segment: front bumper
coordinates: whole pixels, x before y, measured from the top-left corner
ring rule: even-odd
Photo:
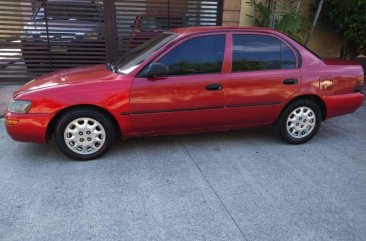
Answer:
[[[326,107],[326,118],[324,119],[328,119],[334,117],[351,113],[358,109],[364,102],[365,100],[365,96],[363,93],[357,92],[359,93],[354,93],[338,95],[330,96],[324,96],[323,99],[325,103]]]
[[[6,129],[9,135],[13,140],[25,142],[47,143],[47,128],[49,123],[52,118],[52,114],[18,114],[7,112],[5,112],[5,123]]]

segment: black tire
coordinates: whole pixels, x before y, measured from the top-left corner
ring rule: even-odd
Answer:
[[[284,110],[274,126],[275,131],[281,138],[281,139],[290,144],[301,144],[306,142],[312,139],[318,131],[321,125],[322,118],[322,114],[321,110],[317,104],[310,100],[304,99],[303,100],[299,100],[289,104]],[[295,110],[299,112],[300,118],[294,115]],[[308,124],[306,125],[305,121],[308,121]],[[305,129],[299,129],[304,126]],[[310,122],[315,119],[314,123]],[[292,119],[289,119],[291,115]],[[290,128],[293,126],[295,128]]]
[[[81,108],[72,110],[63,114],[57,123],[55,133],[57,144],[60,150],[67,156],[73,159],[85,161],[95,159],[106,153],[114,144],[116,136],[116,132],[113,123],[105,113],[92,108]],[[70,127],[76,120],[80,120],[80,122],[89,125],[84,128],[93,128],[90,123],[95,124],[94,132],[90,129],[80,129],[80,133],[77,126],[74,127],[76,131],[74,132],[66,132],[66,128]],[[71,134],[71,138],[75,138],[67,143],[66,142],[66,136]],[[77,144],[86,153],[79,153],[77,149]],[[86,150],[91,148],[96,149],[89,152]],[[93,135],[97,135],[100,133],[99,137],[93,136]],[[74,148],[72,148],[72,142],[74,142]],[[99,142],[99,146],[97,146],[97,139]],[[82,136],[78,135],[82,132]],[[82,138],[84,142],[80,142]],[[95,131],[100,131],[96,134]]]

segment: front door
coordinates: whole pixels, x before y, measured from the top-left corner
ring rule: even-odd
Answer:
[[[225,83],[222,71],[222,67],[224,59],[226,36],[225,34],[200,36],[191,38],[178,43],[155,61],[169,66],[169,74],[165,76],[156,78],[136,77],[133,82],[130,97],[130,115],[134,131],[138,132],[165,131],[179,131],[210,128],[225,125],[225,120],[224,116],[225,108],[224,93]]]
[[[228,76],[228,80],[225,92],[225,96],[227,109],[227,120],[229,125],[264,124],[269,124],[274,122],[277,118],[285,102],[300,88],[301,78],[301,72],[297,65],[296,55],[289,45],[270,35],[256,33],[256,34],[239,34],[232,34],[232,71]]]

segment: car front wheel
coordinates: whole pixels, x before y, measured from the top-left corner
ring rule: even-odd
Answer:
[[[277,131],[283,140],[291,144],[301,144],[306,142],[313,138],[317,132],[320,127],[322,119],[321,111],[318,105],[312,101],[308,100],[301,100],[294,102],[287,106],[281,115],[275,126]]]
[[[56,129],[56,137],[57,143],[61,151],[70,158],[78,160],[90,160],[99,157],[107,152],[113,144],[115,137],[115,132],[113,124],[105,114],[99,111],[91,109],[82,109],[78,110],[72,110],[63,115],[58,121]]]

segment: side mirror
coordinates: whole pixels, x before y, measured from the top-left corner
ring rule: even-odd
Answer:
[[[145,73],[145,77],[153,77],[153,78],[161,76],[166,75],[169,73],[169,66],[165,65],[161,63],[151,63]]]

